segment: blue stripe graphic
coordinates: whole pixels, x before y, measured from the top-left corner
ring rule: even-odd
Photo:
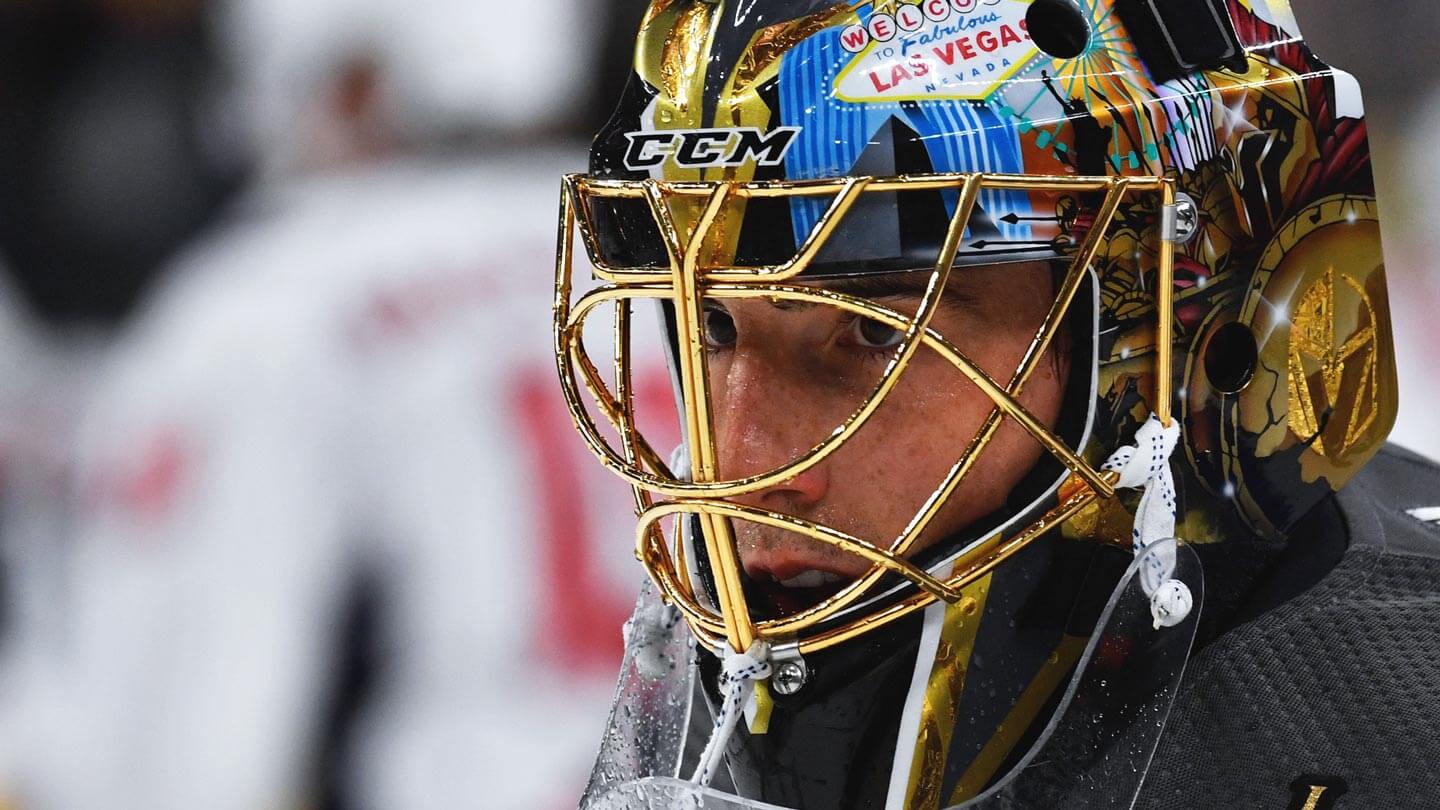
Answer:
[[[788,179],[834,178],[848,174],[876,132],[893,116],[920,135],[936,172],[1024,173],[1020,136],[1013,124],[990,108],[970,101],[947,99],[897,103],[852,103],[834,97],[835,79],[852,56],[840,45],[840,30],[831,27],[793,48],[783,59],[779,80],[781,124],[801,128],[784,162]],[[1024,217],[1031,214],[1026,193],[988,189],[982,193],[978,204],[993,217],[1011,213]],[[797,241],[806,238],[830,201],[806,198],[791,203],[792,224]],[[1023,221],[1012,225],[996,221],[1003,239],[1029,239],[1030,227]],[[948,200],[952,213],[956,195],[951,193]]]

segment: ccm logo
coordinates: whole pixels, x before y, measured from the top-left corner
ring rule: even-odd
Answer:
[[[698,168],[718,166],[739,166],[751,161],[761,166],[779,165],[799,132],[800,127],[778,127],[767,132],[754,128],[701,129],[626,133],[629,144],[625,158],[626,167],[633,170],[646,170],[662,165],[668,160],[683,168]]]

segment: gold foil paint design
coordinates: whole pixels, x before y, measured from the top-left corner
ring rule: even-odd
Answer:
[[[714,25],[718,22],[718,6],[707,3],[691,3],[682,10],[674,27],[669,30],[661,50],[659,87],[663,99],[678,113],[683,116],[699,110],[703,104],[703,91],[706,75],[704,66],[713,38]]]
[[[1327,786],[1312,786],[1301,809],[1302,810],[1318,810],[1320,800],[1327,789]]]
[[[770,25],[756,32],[733,66],[716,104],[712,121],[704,120],[703,97],[715,29],[725,5],[702,3],[693,4],[709,12],[689,8],[679,13],[678,30],[664,38],[654,72],[660,80],[652,83],[659,91],[655,125],[661,129],[702,128],[770,128],[772,112],[758,93],[760,86],[777,77],[784,55],[796,45],[845,17],[854,17],[854,12],[843,2],[819,13]],[[742,199],[726,207],[708,231],[702,261],[708,264],[724,264],[734,257],[747,207]],[[756,166],[752,163],[703,169],[683,169],[667,161],[662,168],[665,179],[675,181],[695,180],[745,182],[754,179]],[[689,233],[700,214],[695,200],[673,199],[672,212],[681,233]]]
[[[664,130],[703,128],[704,94],[708,65],[716,28],[721,23],[721,4],[691,1],[660,4],[652,7],[643,23],[637,40],[635,64],[636,75],[658,91],[654,112],[654,124],[657,129]],[[702,179],[697,169],[680,169],[667,162],[668,179],[679,181]]]
[[[920,729],[915,745],[914,760],[910,774],[907,810],[932,810],[939,807],[946,760],[957,719],[957,709],[964,690],[970,663],[993,577],[987,575],[964,589],[962,598],[958,603],[945,606],[942,629],[921,712]]]
[[[737,62],[722,98],[721,108],[730,110],[731,118],[721,121],[721,110],[717,109],[716,126],[762,126],[768,122],[770,111],[759,99],[757,93],[759,87],[777,76],[783,57],[795,46],[826,28],[840,24],[846,17],[858,19],[847,3],[841,3],[817,14],[769,26],[757,32]]]
[[[1378,348],[1375,309],[1361,284],[1347,275],[1337,279],[1333,268],[1327,268],[1322,277],[1310,285],[1300,297],[1292,319],[1289,360],[1290,426],[1296,435],[1308,440],[1313,437],[1312,447],[1320,454],[1342,459],[1366,434],[1377,418],[1378,383],[1375,366]],[[1343,403],[1355,403],[1353,413],[1338,412]]]
[[[1065,678],[1082,655],[1089,639],[1066,634],[1012,707],[991,738],[962,775],[945,806],[956,804],[974,797],[996,776],[998,770],[1028,729],[1037,719],[1042,709],[1064,682]]]
[[[1337,194],[1317,200],[1295,214],[1271,241],[1261,256],[1237,320],[1249,327],[1257,342],[1259,360],[1254,382],[1223,403],[1221,441],[1223,472],[1253,529],[1269,536],[1281,536],[1286,528],[1269,522],[1261,499],[1273,485],[1269,479],[1248,476],[1247,456],[1262,462],[1284,453],[1298,461],[1300,483],[1338,489],[1380,448],[1397,411],[1397,389],[1376,204],[1372,198]]]

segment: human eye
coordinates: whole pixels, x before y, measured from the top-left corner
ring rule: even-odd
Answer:
[[[718,304],[707,304],[703,314],[703,328],[705,344],[707,350],[715,351],[733,348],[737,339],[737,329],[733,318],[728,311]]]
[[[904,336],[904,332],[878,320],[862,317],[857,317],[852,322],[850,327],[851,337],[859,348],[870,350],[882,350],[892,348],[899,345]]]

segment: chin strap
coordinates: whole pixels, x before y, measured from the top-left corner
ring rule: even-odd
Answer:
[[[736,653],[726,648],[719,685],[723,696],[723,702],[710,738],[690,780],[699,786],[708,786],[742,714],[745,705],[752,695],[755,682],[769,677],[771,673],[768,644],[756,640],[746,653]]]
[[[1103,466],[1102,470],[1120,473],[1118,488],[1142,489],[1132,534],[1135,555],[1141,556],[1156,542],[1174,537],[1176,522],[1176,493],[1170,459],[1178,443],[1180,432],[1179,420],[1173,420],[1169,427],[1164,427],[1156,415],[1152,414],[1136,433],[1136,444],[1116,450]],[[1176,563],[1172,546],[1171,550],[1150,554],[1139,573],[1143,591],[1150,599],[1155,628],[1175,626],[1185,620],[1193,606],[1193,595],[1184,583],[1172,577]]]

